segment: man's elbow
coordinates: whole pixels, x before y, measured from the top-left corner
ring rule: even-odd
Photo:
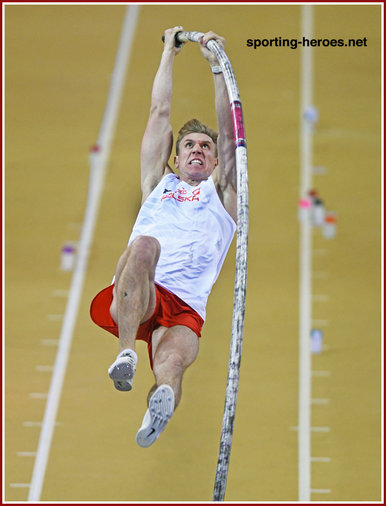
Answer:
[[[152,118],[169,119],[171,111],[171,108],[169,104],[165,104],[164,102],[155,102],[151,104],[150,113],[150,117]]]

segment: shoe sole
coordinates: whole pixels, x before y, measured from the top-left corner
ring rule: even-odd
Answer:
[[[129,362],[123,358],[124,359],[118,360],[111,366],[108,372],[109,376],[113,381],[116,389],[122,391],[130,391],[132,388],[133,379],[135,372],[135,370]]]
[[[136,436],[136,440],[138,445],[144,448],[148,447],[153,444],[165,428],[174,412],[174,393],[171,387],[167,385],[161,385],[151,397],[148,410],[150,415],[150,423],[145,426],[140,428]]]

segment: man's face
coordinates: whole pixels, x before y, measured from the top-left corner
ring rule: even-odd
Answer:
[[[201,133],[190,133],[181,139],[179,147],[179,154],[175,158],[175,167],[179,169],[180,178],[186,181],[199,182],[207,179],[212,173],[218,163],[218,158],[215,156],[216,148],[214,141],[208,135]]]

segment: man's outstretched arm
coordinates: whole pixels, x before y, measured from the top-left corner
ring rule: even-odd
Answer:
[[[236,166],[233,124],[232,116],[228,94],[223,73],[213,74],[215,89],[215,103],[219,132],[218,140],[217,142],[219,163],[217,169],[217,189],[224,206],[235,222],[237,218],[237,189]],[[222,47],[224,47],[225,40],[213,32],[208,32],[202,38],[200,42],[201,50],[204,56],[209,62],[211,66],[218,66],[217,60],[214,54],[209,51],[205,46],[209,40],[213,39]]]
[[[176,48],[174,44],[174,39],[175,33],[182,30],[182,27],[176,27],[165,31],[165,37],[164,48],[158,70],[153,83],[150,112],[148,121],[142,142],[141,151],[141,188],[144,201],[158,183],[165,173],[173,171],[168,165],[168,161],[171,153],[173,141],[172,129],[170,123],[170,119],[173,85],[172,80],[172,76],[174,57],[180,52],[181,48]]]

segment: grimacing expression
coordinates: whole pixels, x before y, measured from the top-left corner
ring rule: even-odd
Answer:
[[[181,176],[186,176],[193,180],[203,180],[208,178],[212,173],[218,163],[218,159],[216,156],[216,146],[213,140],[208,135],[201,133],[190,133],[181,139],[178,155],[175,158],[175,165],[179,170]]]

